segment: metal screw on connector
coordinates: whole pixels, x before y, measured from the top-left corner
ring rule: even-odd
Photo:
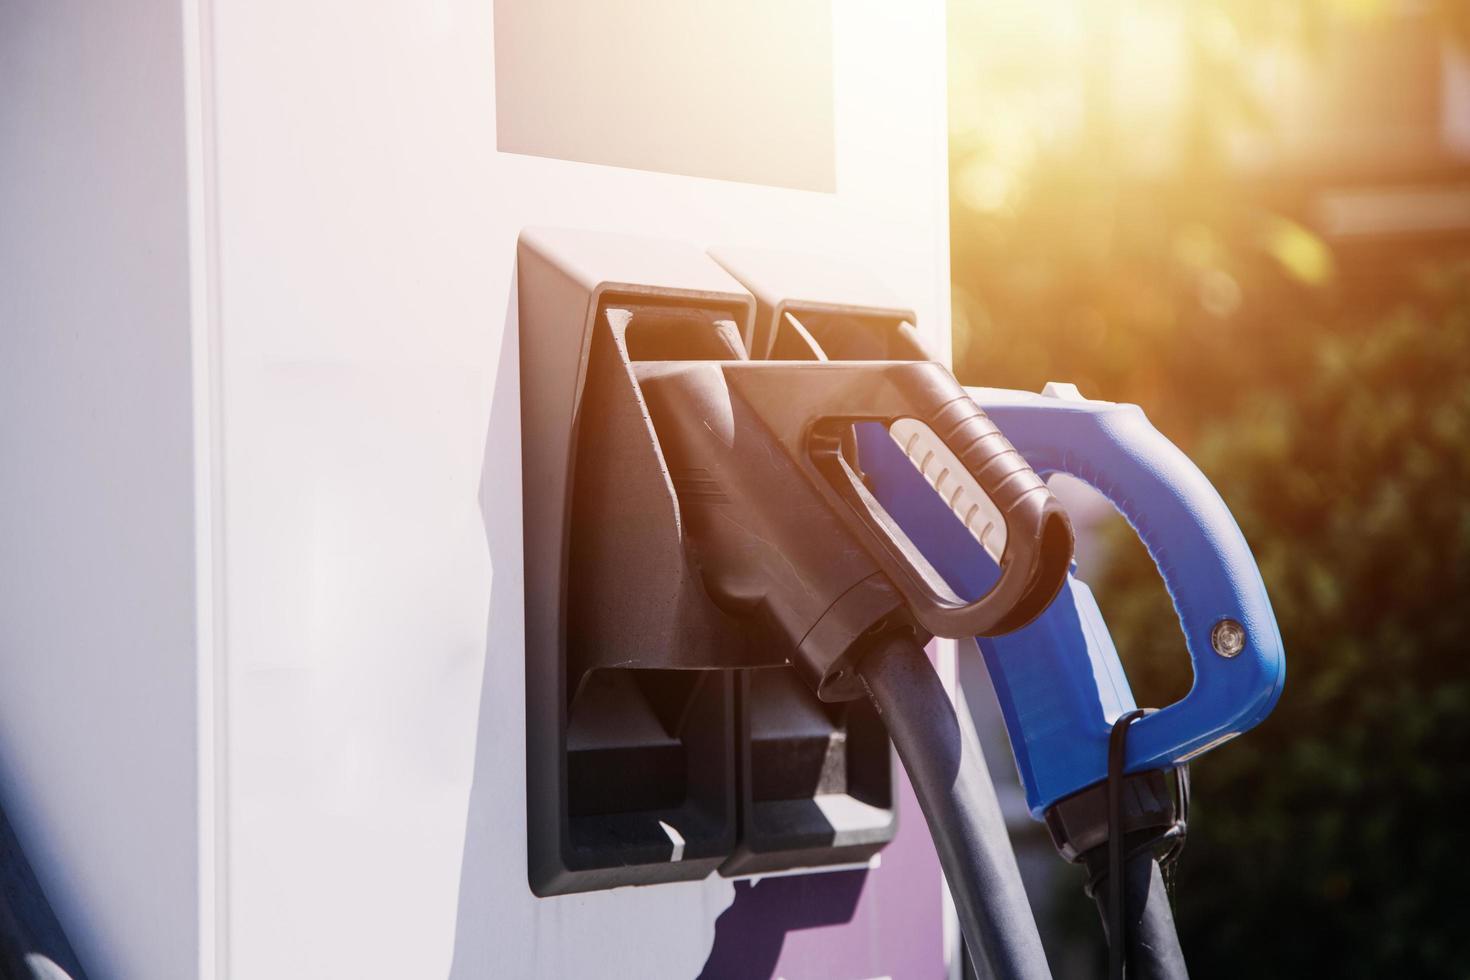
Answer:
[[[1232,619],[1226,618],[1216,623],[1211,632],[1211,646],[1217,654],[1226,658],[1232,658],[1240,654],[1246,645],[1246,635],[1244,627],[1238,622]]]

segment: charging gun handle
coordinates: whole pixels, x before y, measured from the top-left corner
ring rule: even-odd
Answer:
[[[1129,732],[1126,772],[1167,768],[1186,761],[1259,723],[1274,707],[1284,684],[1285,662],[1281,638],[1259,569],[1239,528],[1219,493],[1193,462],[1153,426],[1138,406],[1085,400],[1067,385],[1040,395],[985,389],[969,389],[1039,473],[1064,472],[1081,479],[1103,494],[1133,526],[1159,570],[1177,612],[1194,672],[1194,686],[1180,701],[1135,722]],[[1014,683],[1026,683],[1028,637],[1020,634],[987,644],[987,662],[1015,675]],[[1098,741],[1090,758],[1100,778],[1102,742]]]
[[[765,423],[789,455],[799,463],[902,594],[917,623],[933,635],[954,638],[1003,634],[1022,627],[1042,612],[1061,588],[1072,558],[1073,536],[1069,518],[1041,479],[947,369],[934,362],[785,364],[726,364],[729,386],[752,406],[758,406]],[[1004,521],[1006,540],[998,581],[988,593],[969,601],[939,589],[924,575],[929,562],[893,526],[842,454],[843,441],[855,423],[879,423],[887,426],[899,419],[914,419],[927,425],[989,499]]]

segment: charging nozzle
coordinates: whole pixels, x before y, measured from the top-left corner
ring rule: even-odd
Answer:
[[[921,646],[931,636],[992,635],[1025,625],[1050,603],[1068,574],[1074,545],[1070,522],[1046,486],[945,369],[933,363],[817,362],[660,362],[633,365],[679,505],[681,529],[710,597],[726,614],[754,621],[787,645],[786,654],[819,698],[829,702],[868,697],[894,741],[931,829],[970,950],[999,976],[1044,980],[1050,973],[977,740],[967,717],[956,710]],[[996,561],[999,577],[979,597],[962,598],[951,589],[873,496],[861,474],[862,436],[885,430],[925,479],[915,486],[934,493]]]
[[[1063,583],[1072,557],[1072,530],[1066,515],[1048,489],[944,368],[932,363],[810,362],[806,363],[652,362],[634,365],[680,506],[687,538],[709,594],[728,614],[757,618],[788,645],[788,655],[821,699],[836,702],[864,696],[853,668],[864,639],[898,628],[922,641],[931,636],[992,635],[1022,626],[1046,607]],[[955,595],[867,490],[853,448],[853,426],[874,423],[926,436],[952,462],[933,473],[930,485],[951,504],[983,517],[986,540],[996,539],[1000,575],[990,592],[970,601]]]
[[[1001,635],[1024,626],[1043,611],[1060,589],[1071,563],[1074,539],[1069,517],[1043,481],[943,365],[931,362],[831,362],[819,365],[730,366],[726,372],[732,390],[760,409],[770,433],[802,467],[854,536],[864,544],[902,595],[916,623],[930,634],[952,638]],[[854,430],[873,425],[927,430],[933,444],[951,460],[949,474],[937,470],[928,482],[951,506],[983,507],[999,520],[999,573],[990,589],[977,597],[958,595],[872,494],[861,471],[863,456],[849,451]]]

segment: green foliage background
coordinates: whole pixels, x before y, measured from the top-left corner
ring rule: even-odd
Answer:
[[[1035,389],[1049,380],[1074,380],[1089,397],[1135,402],[1201,465],[1232,508],[1261,565],[1285,641],[1289,668],[1283,700],[1267,723],[1194,766],[1196,809],[1178,879],[1176,911],[1194,976],[1470,977],[1470,924],[1462,882],[1470,831],[1470,268],[1450,243],[1408,253],[1389,248],[1346,259],[1312,232],[1266,204],[1220,166],[1214,142],[1230,66],[1215,65],[1178,166],[1145,180],[1128,176],[1088,139],[1036,154],[1000,208],[972,208],[957,183],[952,223],[957,372],[968,383]],[[1172,609],[1143,550],[1120,541],[1096,591],[1143,702],[1169,700],[1187,685],[1187,665]],[[956,182],[989,151],[983,143],[956,139],[951,158]],[[1073,925],[1095,932],[1089,912]]]

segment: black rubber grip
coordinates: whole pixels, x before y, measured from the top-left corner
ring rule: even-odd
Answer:
[[[728,364],[724,369],[731,388],[758,409],[772,432],[815,481],[902,593],[918,624],[934,635],[949,637],[996,635],[1022,627],[1042,612],[1064,583],[1073,553],[1073,533],[1067,514],[1045,484],[944,367],[932,362],[828,362],[805,364]],[[975,479],[1003,517],[1007,536],[997,583],[988,594],[968,603],[926,574],[928,563],[886,517],[842,456],[842,437],[856,422],[891,422],[905,417],[924,421]]]

